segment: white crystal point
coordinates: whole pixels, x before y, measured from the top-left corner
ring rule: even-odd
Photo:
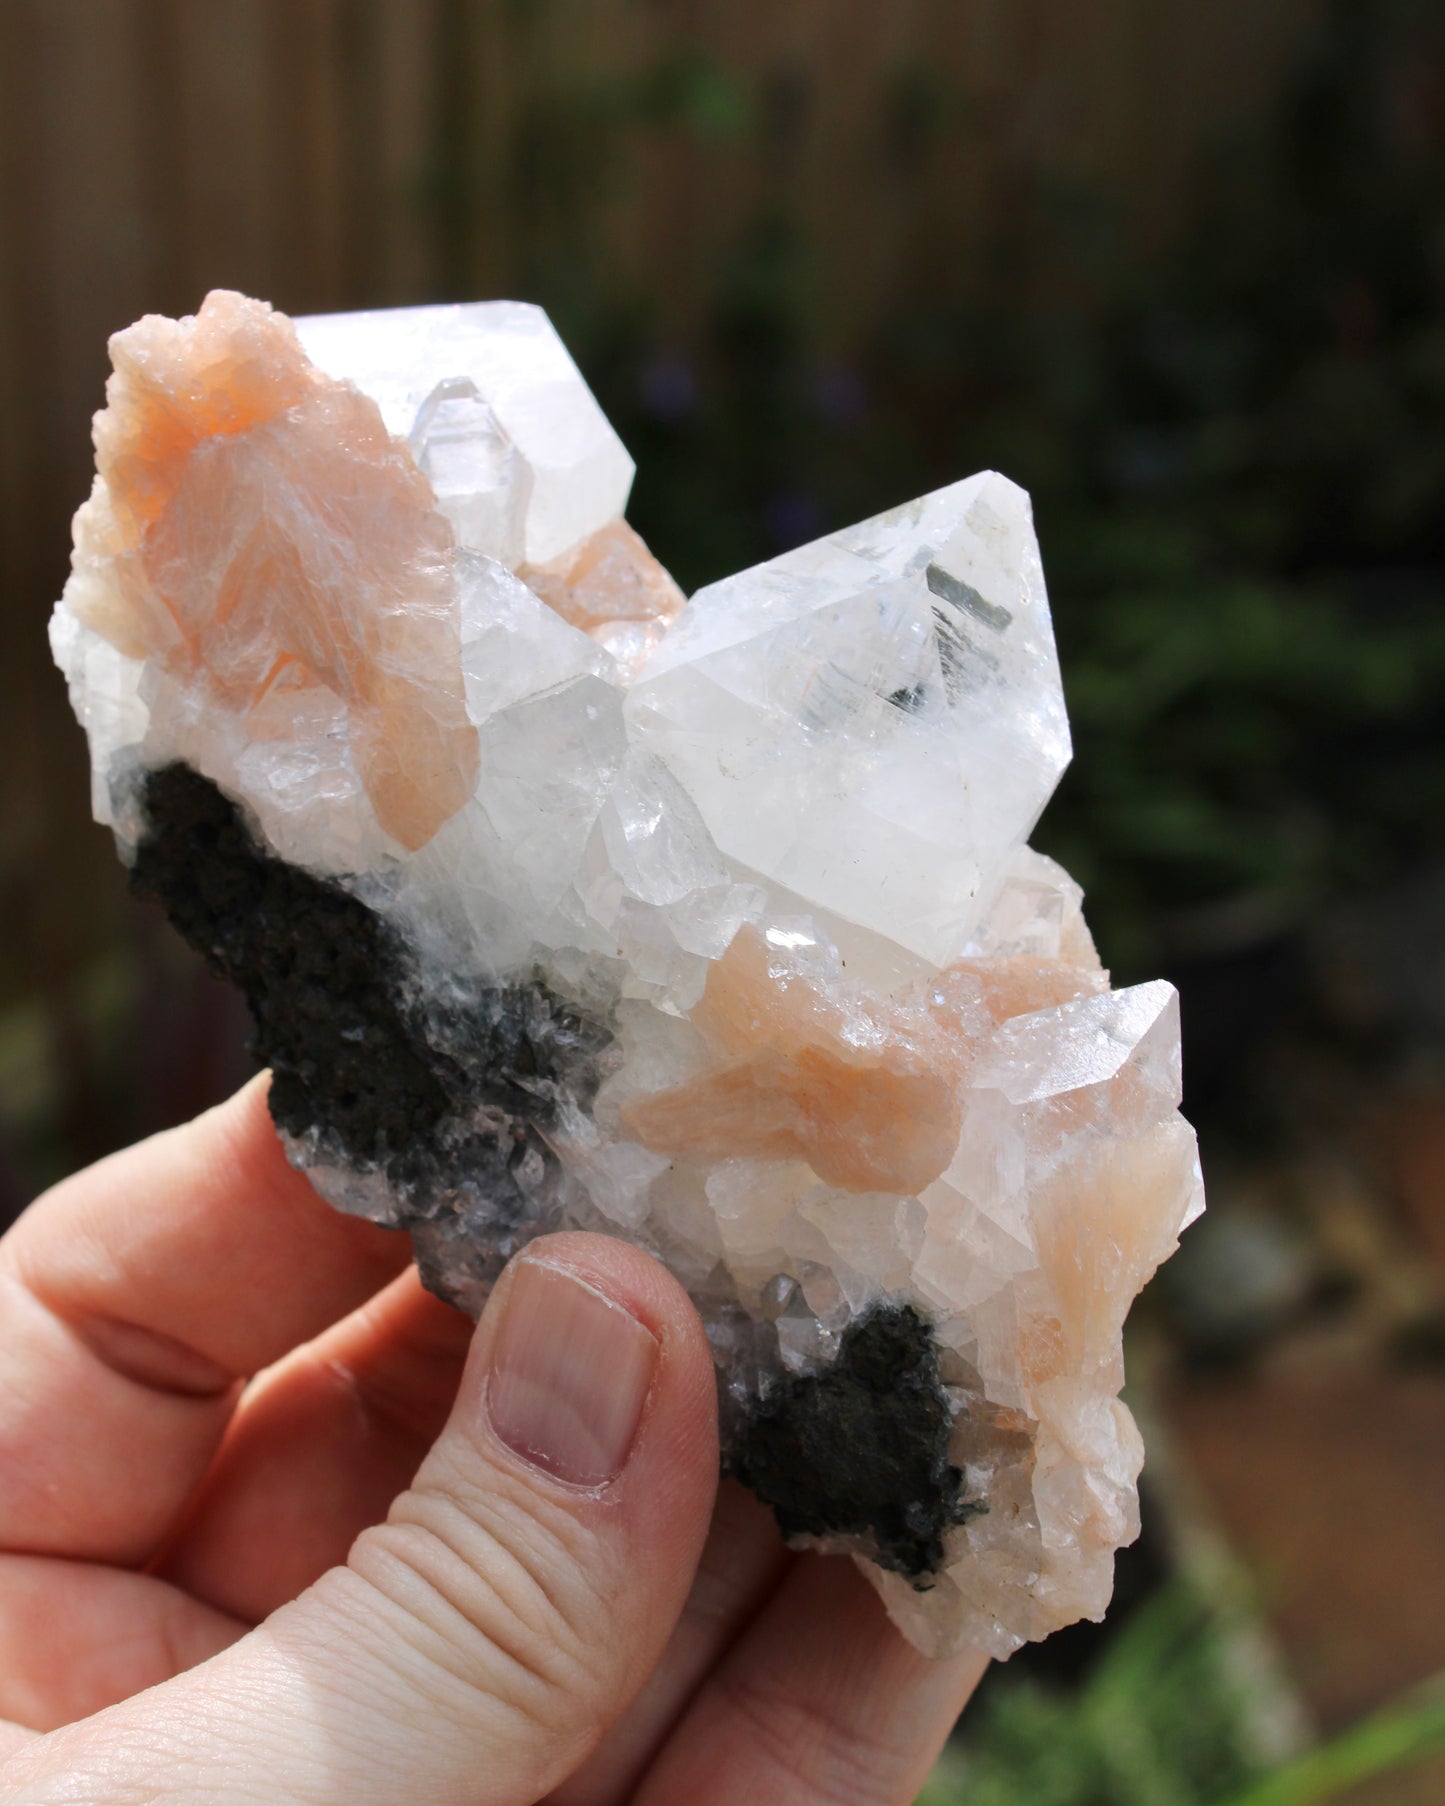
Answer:
[[[1155,981],[1010,1019],[997,1031],[987,1052],[970,1077],[975,1089],[997,1087],[1014,1105],[1035,1102],[1108,1082],[1145,1050],[1156,1057],[1148,1062],[1148,1081],[1168,1114],[1179,1104],[1181,1091],[1177,992],[1165,981]]]
[[[445,379],[437,384],[418,411],[409,436],[412,453],[436,495],[438,508],[451,521],[459,546],[485,554],[511,569],[524,561],[526,548],[526,515],[533,488],[533,472],[472,380],[465,377]]]
[[[628,712],[634,735],[669,767],[692,796],[719,848],[739,864],[839,918],[876,932],[940,966],[960,953],[1065,768],[1070,748],[1060,677],[1028,497],[1004,476],[986,472],[701,590],[693,597],[630,693]]]
[[[491,527],[498,477],[495,444],[482,443],[475,478],[467,478],[457,458],[446,459],[448,512],[462,535],[461,543],[507,562],[541,563],[556,557],[623,514],[635,467],[543,310],[532,304],[497,301],[312,316],[295,321],[304,350],[325,375],[352,382],[378,404],[389,432],[400,437],[442,438],[434,422],[418,421],[424,406],[447,402],[452,416],[441,428],[467,431],[458,403],[467,399],[468,389],[489,408],[493,421],[530,474],[519,559],[485,539]],[[477,418],[470,425],[485,443],[491,427]]]

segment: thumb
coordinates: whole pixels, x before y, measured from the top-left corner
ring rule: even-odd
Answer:
[[[700,1321],[677,1281],[641,1250],[594,1235],[565,1234],[534,1242],[505,1272],[478,1326],[449,1424],[385,1522],[360,1536],[346,1562],[213,1661],[30,1747],[7,1772],[24,1800],[273,1802],[279,1798],[309,1806],[533,1802],[575,1769],[644,1683],[680,1614],[708,1528],[717,1476],[714,1370]]]

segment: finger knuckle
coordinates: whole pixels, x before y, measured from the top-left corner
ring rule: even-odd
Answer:
[[[468,1497],[429,1488],[402,1495],[386,1523],[363,1535],[349,1563],[403,1620],[402,1631],[413,1655],[444,1671],[452,1681],[522,1715],[544,1729],[576,1731],[579,1721],[604,1711],[608,1604],[591,1570],[587,1540],[566,1514],[508,1507],[511,1502],[490,1494]]]

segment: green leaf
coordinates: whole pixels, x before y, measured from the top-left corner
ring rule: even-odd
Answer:
[[[1404,1697],[1228,1800],[1227,1806],[1321,1806],[1366,1779],[1402,1768],[1445,1749],[1445,1675],[1444,1671]]]

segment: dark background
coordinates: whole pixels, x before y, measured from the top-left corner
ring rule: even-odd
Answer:
[[[239,286],[292,312],[510,294],[545,304],[640,466],[630,516],[686,588],[987,465],[1033,492],[1075,733],[1076,759],[1035,840],[1084,882],[1099,947],[1120,981],[1167,974],[1183,991],[1189,1112],[1200,1127],[1214,1206],[1145,1313],[1158,1418],[1244,1563],[1262,1582],[1291,1676],[1319,1723],[1337,1723],[1445,1659],[1439,1602],[1417,1576],[1445,1554],[1433,1489],[1445,1483],[1445,955],[1445,9],[1427,0],[811,0],[805,4],[651,0],[0,0],[0,1216],[67,1167],[209,1102],[246,1070],[238,1011],[127,895],[106,836],[89,824],[83,744],[45,650],[44,619],[66,576],[69,515],[89,486],[88,414],[102,402],[106,335],[145,311],[191,312],[210,286]],[[1341,1472],[1374,1479],[1348,1516],[1399,1593],[1338,1585]]]

